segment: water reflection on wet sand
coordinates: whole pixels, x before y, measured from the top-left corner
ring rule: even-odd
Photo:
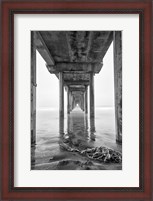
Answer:
[[[115,135],[111,132],[115,129],[110,127],[110,132],[105,121],[102,125],[101,117],[100,119],[97,118],[95,123],[95,119],[89,119],[87,114],[86,114],[79,109],[76,109],[67,115],[67,119],[61,118],[59,122],[59,131],[55,130],[55,132],[52,136],[49,132],[45,134],[40,132],[37,137],[37,141],[36,145],[31,147],[31,169],[82,169],[83,166],[79,167],[76,161],[84,162],[85,159],[80,156],[76,154],[65,151],[59,146],[62,143],[67,144],[80,150],[82,150],[88,147],[105,146],[115,149],[121,152],[121,145],[116,144]],[[116,167],[112,165],[105,167],[105,165],[101,168],[97,165],[96,169],[121,169],[121,165],[116,165]],[[62,162],[68,160],[72,164],[64,167]],[[57,125],[58,118],[56,121],[55,125]],[[105,130],[102,126],[105,125]],[[108,117],[106,121],[109,121]]]

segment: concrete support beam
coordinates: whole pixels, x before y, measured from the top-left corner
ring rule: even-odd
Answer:
[[[69,86],[70,91],[77,92],[77,91],[80,92],[85,92],[85,88],[84,85],[80,87],[75,86],[77,87],[73,87]]]
[[[90,118],[95,118],[95,110],[94,95],[94,74],[92,73],[90,73]]]
[[[36,35],[35,37],[35,32],[31,32],[31,144],[35,144],[36,142],[36,52],[35,39]]]
[[[91,73],[89,72],[99,73],[103,65],[103,63],[95,63],[79,62],[80,63],[74,62],[68,62],[66,63],[58,63],[55,65],[47,65],[47,67],[49,71],[49,72],[54,74],[60,72],[65,72],[74,73],[72,72],[76,73],[76,71],[77,71],[85,73]]]
[[[47,46],[42,37],[39,31],[36,31],[34,32],[36,36],[35,38],[35,42],[36,48],[44,60],[45,60],[47,66],[48,65],[54,65],[55,63],[53,58],[49,51]]]
[[[77,85],[75,86],[80,85],[89,85],[89,81],[87,80],[81,80],[77,79],[76,81],[72,80],[71,81],[69,80],[64,80],[64,85],[69,86],[70,85],[74,85],[72,86]]]
[[[85,110],[86,115],[88,112],[88,86],[85,86],[84,100]]]
[[[115,115],[116,133],[116,141],[120,143],[122,142],[122,32],[120,31],[114,31],[114,75],[115,99]]]

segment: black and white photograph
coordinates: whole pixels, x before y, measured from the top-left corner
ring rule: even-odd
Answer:
[[[88,31],[57,31],[41,30],[39,31],[31,31],[31,124],[31,170],[122,170],[122,30],[111,31],[106,30]]]

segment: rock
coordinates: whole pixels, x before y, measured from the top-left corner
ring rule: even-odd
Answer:
[[[108,159],[112,158],[111,157],[109,153],[108,153],[106,157]]]
[[[91,149],[92,151],[93,154],[96,150],[96,148],[93,148]]]
[[[105,156],[103,155],[101,155],[101,156],[97,158],[97,160],[104,161]]]
[[[79,151],[78,149],[74,148],[72,148],[64,143],[59,145],[61,146],[60,147],[65,150],[73,152],[77,152],[91,159],[97,160],[105,163],[111,162],[114,163],[120,163],[122,160],[122,154],[114,150],[110,149],[106,147],[87,148],[83,149],[85,150]]]
[[[90,161],[87,161],[83,164],[88,165],[92,165],[94,164]]]
[[[70,162],[67,160],[61,160],[63,161],[59,161],[58,165],[66,165]]]
[[[77,165],[81,163],[80,161],[75,161],[73,162]]]
[[[73,142],[73,145],[78,147],[79,145],[79,143],[77,142]]]
[[[102,147],[99,147],[95,150],[98,152],[102,152],[103,147],[102,149]]]
[[[71,146],[70,148],[67,144],[63,143],[59,145],[61,146],[60,147],[65,150],[70,151],[71,151]]]
[[[68,139],[64,139],[63,142],[65,143],[69,143],[70,139],[69,141],[69,137]]]
[[[87,153],[92,153],[94,151],[92,149],[88,148],[86,150]]]
[[[88,154],[87,152],[86,156],[91,159],[93,159],[93,155],[92,154]]]
[[[113,152],[113,150],[111,149],[109,149],[109,154],[112,154]]]
[[[90,167],[86,167],[85,170],[90,170]]]
[[[102,154],[98,152],[97,152],[93,154],[93,158],[97,158],[101,156]]]
[[[109,152],[109,150],[107,148],[103,147],[102,149],[102,153],[108,154]]]
[[[81,153],[82,155],[86,155],[87,151],[86,153],[86,150],[82,150]]]
[[[73,147],[71,151],[74,152],[80,152],[78,149],[74,148]]]
[[[52,157],[48,160],[51,161],[55,158],[53,157]]]
[[[110,159],[109,161],[106,157],[104,160],[104,163],[109,163],[110,161]]]

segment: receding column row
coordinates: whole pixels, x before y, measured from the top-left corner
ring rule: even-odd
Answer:
[[[63,74],[61,71],[59,74],[59,107],[59,113],[60,117],[63,117],[64,115],[64,85]],[[93,118],[95,117],[95,113],[94,96],[94,74],[92,73],[90,73],[90,78],[89,82],[90,86],[90,117]],[[85,91],[81,93],[83,93],[80,97],[80,106],[83,111],[85,111],[86,115],[88,112],[88,87],[86,84],[85,89]],[[67,113],[69,114],[75,106],[72,93],[69,88],[68,86],[67,89]]]
[[[64,83],[63,74],[61,71],[59,74],[59,113],[60,133],[63,133],[64,131]],[[91,128],[92,126],[92,131],[95,131],[95,116],[94,93],[94,74],[92,73],[90,73],[90,78],[89,82],[90,86],[90,118],[92,123]],[[80,107],[84,112],[85,110],[85,114],[88,114],[88,86],[85,86],[85,91],[80,95],[80,99],[79,103]],[[71,91],[70,90],[68,86],[67,87],[67,113],[70,114],[70,113],[76,105]]]

